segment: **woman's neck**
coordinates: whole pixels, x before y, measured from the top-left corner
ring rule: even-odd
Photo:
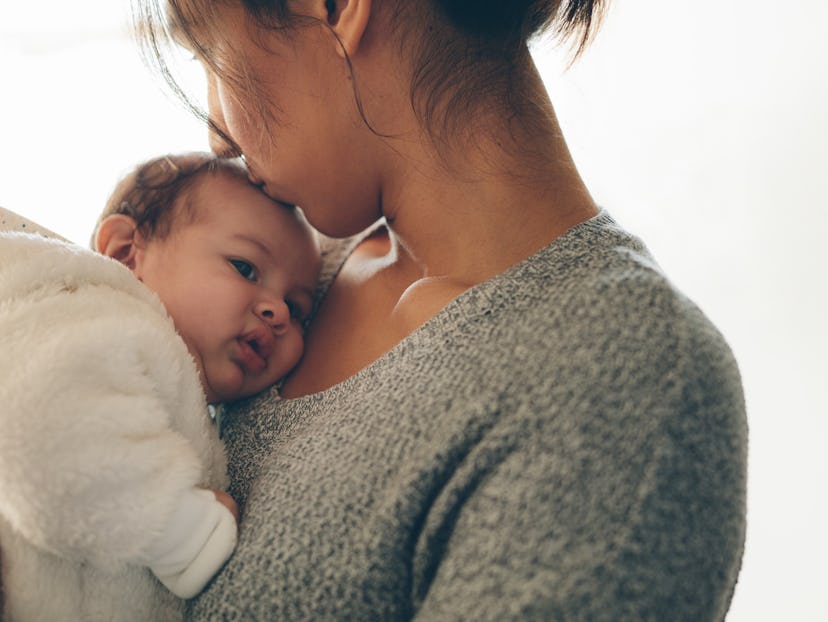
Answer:
[[[545,246],[573,226],[595,215],[597,210],[574,165],[540,78],[532,66],[526,81],[527,101],[534,102],[510,118],[501,115],[478,116],[466,129],[467,143],[449,153],[436,154],[429,137],[394,146],[391,169],[385,176],[382,207],[395,243],[398,261],[413,261],[422,277],[446,277],[468,287],[492,277]]]

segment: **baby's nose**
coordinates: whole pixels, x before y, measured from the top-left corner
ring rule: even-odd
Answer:
[[[284,301],[274,300],[262,301],[256,304],[255,309],[255,314],[275,332],[278,334],[285,331],[289,325],[290,321],[290,312],[288,306]]]

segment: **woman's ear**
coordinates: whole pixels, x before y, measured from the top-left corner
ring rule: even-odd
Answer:
[[[95,250],[101,254],[119,261],[131,270],[135,271],[137,256],[142,247],[142,237],[137,229],[136,222],[131,217],[121,214],[113,214],[103,219],[98,228],[95,238]]]
[[[347,55],[353,57],[357,51],[367,28],[371,14],[372,4],[371,0],[324,0],[326,14],[325,18],[327,23],[338,37],[343,47],[337,46],[338,52],[343,56]]]

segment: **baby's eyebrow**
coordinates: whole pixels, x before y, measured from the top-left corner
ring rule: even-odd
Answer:
[[[271,258],[275,258],[274,254],[270,248],[265,244],[261,241],[251,236],[241,233],[237,233],[232,236],[241,241],[251,244],[256,247],[262,252]]]

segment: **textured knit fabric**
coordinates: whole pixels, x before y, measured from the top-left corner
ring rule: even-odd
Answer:
[[[745,534],[746,421],[739,373],[729,348],[705,316],[669,283],[641,243],[603,212],[504,273],[462,294],[387,354],[342,383],[320,393],[284,401],[274,391],[238,404],[225,415],[224,437],[228,447],[232,493],[243,507],[239,544],[234,557],[189,610],[196,620],[718,620],[726,613],[739,569]],[[327,285],[354,244],[345,242],[327,258]]]

